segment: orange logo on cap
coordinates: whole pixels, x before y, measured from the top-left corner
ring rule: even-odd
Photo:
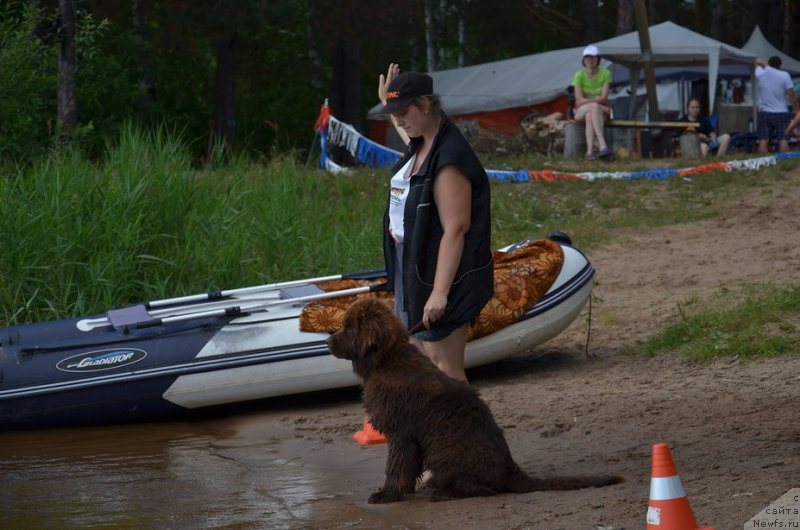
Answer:
[[[400,97],[400,92],[398,91],[391,91],[386,94],[387,99],[391,99]]]

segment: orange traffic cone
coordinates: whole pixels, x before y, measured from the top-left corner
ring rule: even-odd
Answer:
[[[654,444],[652,451],[652,464],[650,494],[647,516],[647,530],[714,530],[710,528],[699,528],[674,465],[668,446],[664,443]]]
[[[358,431],[353,435],[353,439],[361,445],[368,445],[385,443],[389,442],[386,437],[372,426],[367,416],[365,417],[362,431]]]

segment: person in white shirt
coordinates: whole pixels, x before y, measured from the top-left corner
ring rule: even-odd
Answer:
[[[767,153],[770,139],[774,138],[778,140],[778,148],[780,152],[788,151],[788,142],[785,132],[791,120],[787,99],[795,113],[800,109],[791,78],[787,72],[779,69],[782,63],[780,57],[774,56],[767,62],[760,58],[755,61],[755,72],[757,83],[758,124],[759,153]]]

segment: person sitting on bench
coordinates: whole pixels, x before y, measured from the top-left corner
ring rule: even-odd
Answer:
[[[730,135],[726,133],[719,135],[715,132],[715,128],[711,121],[710,117],[700,118],[701,104],[697,98],[691,98],[687,104],[686,115],[682,116],[681,121],[701,123],[697,129],[700,145],[700,149],[703,156],[707,156],[709,153],[716,154],[721,156],[726,154],[731,140]]]
[[[609,89],[612,78],[609,70],[598,66],[601,60],[598,48],[592,44],[583,50],[582,61],[583,68],[574,75],[572,82],[575,98],[575,121],[584,122],[587,147],[586,159],[591,160],[613,156],[613,152],[608,146],[604,136],[604,125],[610,114],[611,109],[608,104],[608,97]],[[595,154],[594,149],[595,140],[597,141],[599,152]]]

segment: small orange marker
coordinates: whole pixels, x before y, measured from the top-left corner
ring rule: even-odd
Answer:
[[[388,442],[387,438],[373,427],[369,421],[368,417],[365,416],[364,422],[362,430],[357,432],[353,435],[353,439],[361,445],[368,445],[386,443]]]

